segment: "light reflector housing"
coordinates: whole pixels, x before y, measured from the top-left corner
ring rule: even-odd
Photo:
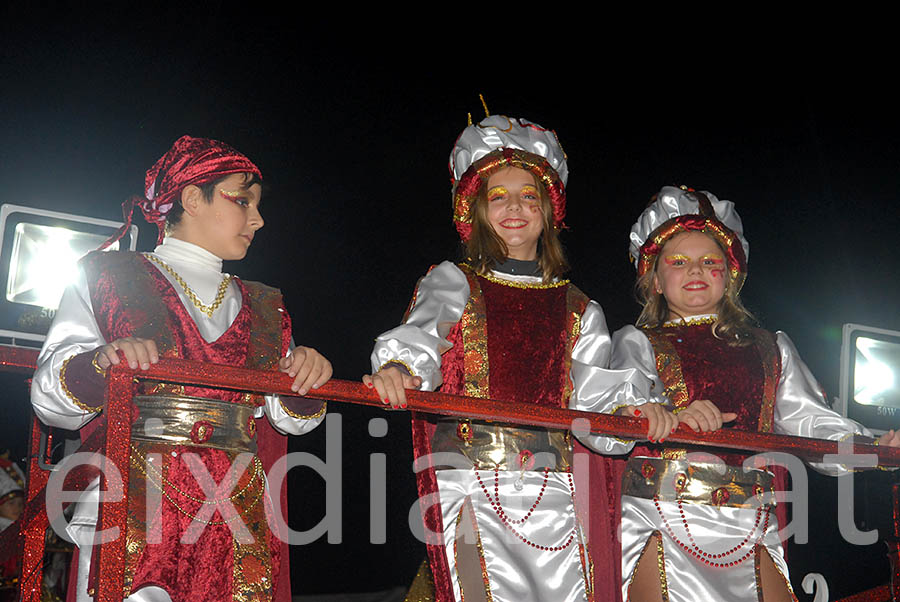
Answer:
[[[63,289],[73,281],[77,273],[76,262],[88,252],[95,249],[120,228],[123,223],[89,217],[8,204],[0,205],[0,280],[4,293],[0,298],[0,336],[19,341],[41,342],[59,305]],[[135,250],[138,228],[132,224],[121,241],[106,250],[117,250],[123,242],[126,249]]]

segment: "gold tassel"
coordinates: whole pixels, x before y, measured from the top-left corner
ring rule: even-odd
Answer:
[[[472,126],[473,125],[471,113],[469,111],[468,116],[468,126]]]

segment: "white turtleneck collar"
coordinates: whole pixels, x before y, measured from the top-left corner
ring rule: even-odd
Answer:
[[[162,243],[156,247],[152,254],[172,269],[190,288],[203,304],[208,305],[214,302],[219,287],[225,276],[222,272],[222,259],[197,245],[167,236]],[[210,317],[200,311],[186,294],[181,284],[162,266],[154,264],[155,268],[169,281],[196,324],[205,341],[211,342],[217,339],[223,334],[233,321],[241,307],[242,301],[240,292],[233,280],[226,290],[221,306]]]
[[[155,248],[154,254],[171,266],[190,267],[192,271],[210,271],[216,274],[222,274],[222,259],[198,245],[172,237],[166,237],[161,244]]]

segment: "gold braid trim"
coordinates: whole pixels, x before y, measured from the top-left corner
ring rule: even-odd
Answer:
[[[91,364],[97,374],[105,378],[107,373],[107,369],[101,368],[98,362],[98,359],[100,352],[99,348],[94,354],[92,359]]]
[[[102,406],[90,406],[80,401],[72,392],[68,387],[66,383],[66,374],[69,362],[76,356],[74,355],[66,359],[61,366],[59,377],[61,389],[70,401],[80,409],[86,412],[93,413],[98,413],[102,411]]]
[[[165,478],[162,474],[154,469],[146,470],[151,467],[140,453],[132,444],[132,452],[130,456],[131,465],[143,475],[146,481],[159,490],[166,499],[182,514],[194,521],[206,525],[224,525],[244,517],[259,503],[265,491],[262,466],[258,458],[254,456],[253,463],[253,473],[249,476],[248,481],[240,491],[226,499],[236,501],[253,483],[258,483],[258,490],[253,500],[248,504],[244,505],[238,504],[235,510],[235,515],[227,520],[216,521],[210,520],[199,520],[197,516],[182,508],[170,495],[164,485],[167,485],[183,497],[202,504],[216,504],[226,501],[222,500],[209,501],[196,498],[179,489]],[[150,471],[156,472],[155,479],[151,476]]]
[[[318,418],[322,416],[326,413],[327,407],[327,402],[322,402],[322,406],[320,410],[313,414],[309,415],[302,415],[292,411],[286,406],[279,396],[279,402],[284,412],[289,416],[296,419],[311,419]]]
[[[405,368],[410,376],[417,376],[416,372],[413,369],[409,364],[401,360],[397,359],[392,359],[382,364],[377,371],[379,372],[392,364]]]
[[[173,278],[180,286],[193,305],[210,318],[222,303],[226,292],[234,276],[226,274],[223,278],[218,287],[216,296],[210,305],[205,305],[196,294],[193,290],[173,268],[157,257],[148,253],[144,253],[146,258],[159,266],[173,277]]]
[[[550,289],[568,285],[570,280],[562,280],[550,283],[534,283],[515,281],[498,278],[490,274],[476,274],[480,277],[493,283],[523,289]],[[463,263],[460,267],[465,267],[475,273],[474,269],[467,264]]]

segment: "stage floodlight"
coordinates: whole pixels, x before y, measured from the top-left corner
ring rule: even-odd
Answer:
[[[123,223],[33,208],[4,204],[0,209],[0,282],[5,283],[5,293],[0,301],[0,336],[41,342],[58,307],[63,291],[75,279],[77,261],[87,253],[100,245],[121,227]],[[123,239],[129,249],[134,250],[137,240],[137,227],[132,225]],[[107,250],[117,250],[121,244],[117,242]]]
[[[900,388],[897,376],[900,372],[900,332],[853,324],[845,324],[843,330],[843,340],[841,356],[841,394],[836,410],[866,426],[877,433],[900,427]]]

